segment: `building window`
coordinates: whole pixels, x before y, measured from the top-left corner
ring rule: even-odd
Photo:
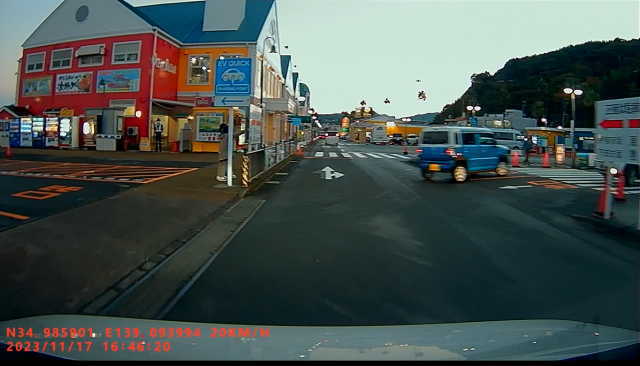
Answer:
[[[111,100],[110,103],[110,107],[120,107],[124,108],[124,112],[123,116],[126,117],[135,117],[136,109],[136,100],[131,99],[133,100]]]
[[[210,56],[206,55],[193,55],[189,57],[189,64],[188,85],[208,85],[209,83],[211,70],[210,65]]]
[[[92,45],[90,46],[86,46],[80,47],[76,53],[76,55],[78,58],[78,66],[82,67],[99,66],[104,65],[104,45]]]
[[[46,52],[41,52],[43,53],[36,53],[28,55],[27,54],[26,71],[27,73],[44,71],[44,65]]]
[[[51,69],[52,70],[62,69],[66,69],[71,67],[73,49],[69,49],[55,50],[52,52]]]
[[[113,53],[112,64],[123,64],[138,63],[140,58],[140,54],[141,42],[137,41],[136,42],[114,43],[113,48]]]

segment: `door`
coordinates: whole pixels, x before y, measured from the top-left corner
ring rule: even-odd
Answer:
[[[480,152],[481,156],[479,160],[482,170],[493,170],[497,168],[497,167],[502,149],[497,146],[494,138],[494,134],[490,133],[482,133],[479,135],[480,139]]]
[[[82,147],[96,147],[96,143],[97,121],[95,117],[90,117],[83,122],[81,130],[82,136]]]
[[[479,144],[479,133],[475,132],[465,132],[461,134],[462,136],[462,153],[467,163],[467,167],[469,171],[475,171],[482,170],[482,164],[480,151],[482,147]]]

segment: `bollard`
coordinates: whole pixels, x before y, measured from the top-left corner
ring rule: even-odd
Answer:
[[[519,153],[516,149],[512,150],[511,159],[511,163],[512,167],[520,167],[520,158]]]

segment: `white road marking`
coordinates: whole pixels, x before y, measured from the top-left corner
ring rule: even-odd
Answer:
[[[315,155],[315,157],[324,157],[324,152],[317,152]]]
[[[370,153],[365,153],[370,156],[378,159],[382,159],[382,157],[380,156],[378,156],[374,154]]]
[[[365,154],[357,153],[352,153],[355,155],[360,158],[367,158],[367,156],[363,155]]]
[[[384,157],[392,159],[396,159],[396,157],[386,154],[382,153],[377,153],[380,155]]]
[[[342,155],[346,158],[351,158],[351,155],[348,153],[342,153]]]
[[[398,154],[391,154],[391,155],[405,159],[412,159],[408,156]]]
[[[329,156],[333,158],[337,158],[338,157],[337,153],[333,152],[329,152]]]
[[[269,181],[265,183],[268,184],[277,184],[275,185],[282,183],[278,181]]]

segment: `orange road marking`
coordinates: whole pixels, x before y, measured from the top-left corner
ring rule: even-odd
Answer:
[[[508,176],[504,177],[498,177],[480,178],[474,178],[470,179],[473,181],[482,180],[496,180],[507,179],[526,178],[530,178],[530,176]]]
[[[20,215],[2,211],[0,211],[0,216],[3,216],[11,218],[18,220],[28,220],[30,217]]]
[[[35,191],[24,191],[26,192],[21,192],[10,196],[14,197],[27,199],[40,200],[44,200],[57,197],[61,195],[60,193],[45,192]]]

